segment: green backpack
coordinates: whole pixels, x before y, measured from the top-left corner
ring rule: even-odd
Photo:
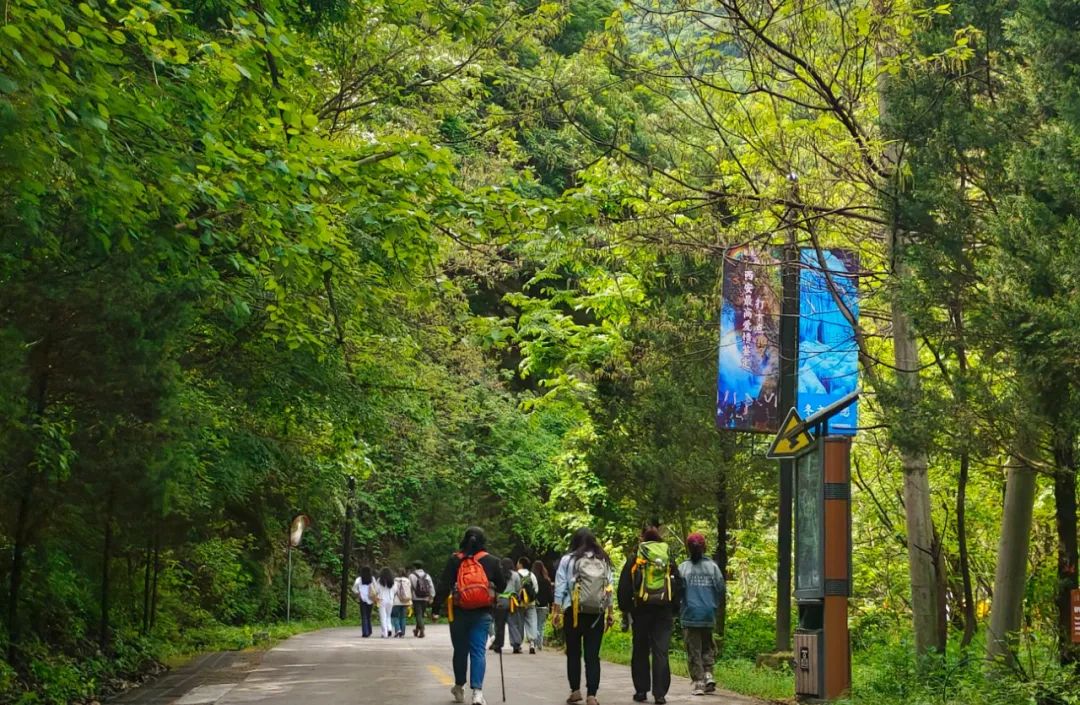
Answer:
[[[672,604],[673,596],[669,547],[666,542],[641,542],[632,570],[633,582],[635,590],[635,602],[640,605],[655,605]]]

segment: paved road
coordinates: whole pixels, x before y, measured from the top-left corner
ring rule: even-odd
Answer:
[[[430,625],[426,639],[362,639],[358,628],[329,629],[293,637],[265,654],[243,678],[230,678],[189,679],[187,691],[179,695],[174,687],[169,696],[151,701],[176,705],[238,705],[256,702],[265,705],[355,705],[385,703],[405,705],[451,705],[449,688],[453,684],[449,635],[445,625]],[[535,655],[504,655],[508,705],[561,705],[568,691],[563,653],[548,651]],[[633,703],[629,668],[604,663],[599,698],[602,704]],[[667,702],[706,705],[762,705],[757,701],[728,693],[695,698],[689,695],[689,681],[676,677]],[[498,657],[489,653],[485,694],[490,705],[501,703]],[[141,704],[151,702],[131,694],[124,701]]]

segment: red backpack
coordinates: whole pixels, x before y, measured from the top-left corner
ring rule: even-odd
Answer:
[[[460,561],[453,593],[453,605],[459,608],[469,610],[491,607],[494,602],[494,592],[485,570],[480,563],[480,559],[488,554],[483,550],[471,556],[467,556],[460,552],[456,554]]]

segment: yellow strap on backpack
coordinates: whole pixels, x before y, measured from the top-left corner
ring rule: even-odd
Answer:
[[[572,597],[573,625],[576,629],[578,627],[579,619],[579,589],[577,585],[575,585]]]
[[[451,595],[447,597],[447,612],[448,622],[451,623],[454,621],[453,596]]]
[[[518,605],[518,602],[516,596],[512,595],[509,598],[509,611],[511,614],[515,613]]]

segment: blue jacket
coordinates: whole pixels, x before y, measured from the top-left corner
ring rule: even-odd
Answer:
[[[684,591],[680,618],[683,627],[713,627],[715,623],[717,608],[726,589],[724,578],[718,566],[710,559],[705,557],[696,564],[689,560],[683,562],[679,567],[679,573],[684,583]]]

